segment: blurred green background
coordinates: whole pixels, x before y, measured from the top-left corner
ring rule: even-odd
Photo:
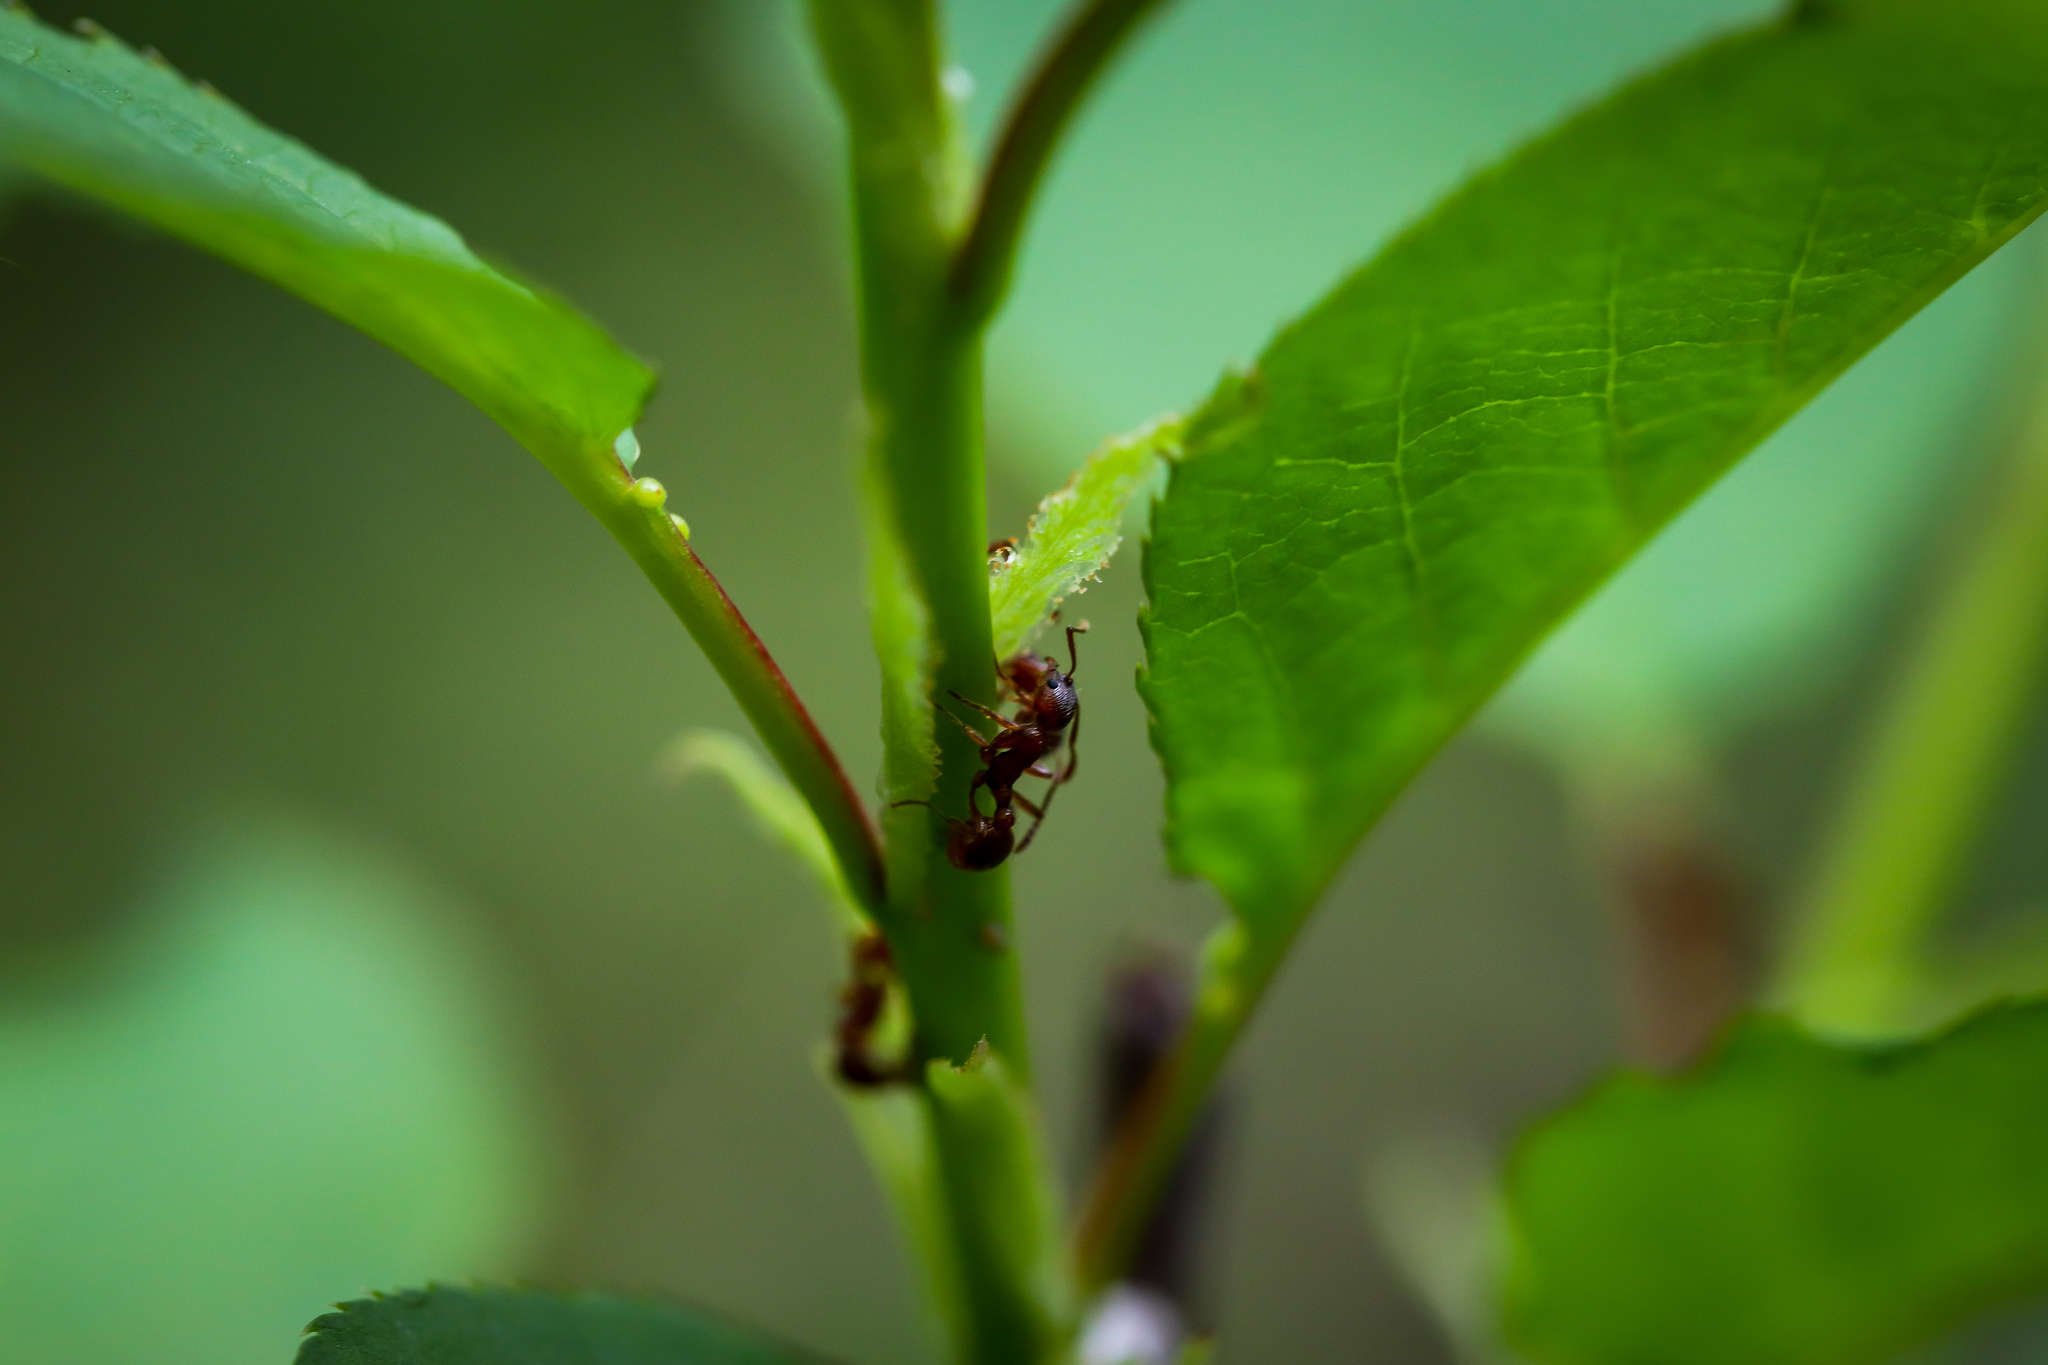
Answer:
[[[0,1359],[108,1365],[281,1361],[325,1302],[422,1278],[509,1274],[676,1292],[862,1363],[931,1358],[891,1228],[810,1058],[829,1024],[841,964],[811,887],[714,784],[661,785],[655,756],[685,726],[741,724],[709,669],[617,549],[506,436],[419,372],[308,308],[172,243],[71,205],[17,204],[0,239],[0,631],[0,1056]],[[1210,1296],[1233,1362],[1445,1360],[1449,1345],[1379,1250],[1358,1189],[1370,1156],[1447,1130],[1494,1142],[1610,1062],[1620,1045],[1611,912],[1559,774],[1678,744],[1704,756],[1720,828],[1762,914],[1792,891],[1844,754],[2024,377],[2038,253],[2024,241],[1860,366],[1616,582],[1405,798],[1335,889],[1248,1041],[1234,1085]],[[787,0],[443,0],[277,8],[244,0],[98,0],[91,15],[571,296],[663,369],[664,386],[641,429],[646,463],[863,782],[878,756],[851,481],[855,366],[832,138]],[[1008,534],[1097,438],[1186,403],[1466,171],[1664,52],[1768,8],[1748,0],[1184,0],[1104,91],[1053,178],[992,356],[993,525]],[[1105,969],[1136,944],[1191,944],[1217,913],[1210,893],[1162,871],[1159,782],[1136,699],[1135,552],[1085,599],[1089,766],[1017,873],[1021,939],[1053,1134],[1073,1174],[1087,1152],[1092,1034]],[[2037,725],[1967,897],[1978,918],[2025,914],[2048,884],[2048,753]],[[1055,5],[1048,0],[949,0],[972,126],[982,132]]]

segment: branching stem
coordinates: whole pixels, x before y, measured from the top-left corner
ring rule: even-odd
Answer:
[[[1119,51],[1144,20],[1163,8],[1171,0],[1082,0],[1072,11],[1055,39],[1047,46],[1007,115],[979,192],[971,225],[953,264],[948,285],[964,316],[979,327],[992,315],[1006,291],[1025,222],[1040,183],[1067,125]]]

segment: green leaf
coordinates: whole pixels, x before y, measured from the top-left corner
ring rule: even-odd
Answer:
[[[654,1300],[590,1293],[552,1293],[529,1289],[436,1287],[345,1303],[312,1323],[296,1357],[297,1365],[801,1365],[816,1359],[678,1305]]]
[[[1525,1353],[1553,1365],[1830,1365],[1878,1360],[1992,1305],[2048,1287],[2048,1003],[1996,1007],[1929,1041],[1894,1047],[1832,1046],[1776,1018],[1743,1024],[1718,1054],[1691,1074],[1667,1079],[1624,1073],[1531,1133],[1512,1161],[1507,1194],[1515,1250],[1508,1291],[1510,1334]]]
[[[2048,13],[2022,0],[1841,0],[1714,43],[1635,84],[1476,178],[1278,338],[1251,373],[1226,381],[1193,420],[1148,544],[1147,699],[1169,781],[1169,841],[1175,865],[1213,880],[1248,931],[1243,971],[1255,986],[1364,830],[1548,629],[1691,498],[1871,346],[2032,220],[2048,200]]]
[[[146,58],[95,29],[84,39],[58,33],[21,10],[0,9],[0,157],[90,197],[127,211],[305,298],[389,345],[462,393],[536,453],[566,483],[578,490],[614,458],[614,446],[635,420],[652,384],[651,373],[594,325],[560,301],[482,264],[447,225],[375,192],[359,178],[260,124],[208,87],[192,85],[159,59]]]
[[[1009,564],[992,568],[990,595],[997,657],[1006,658],[1019,651],[1068,595],[1084,591],[1121,544],[1123,522],[1130,499],[1159,466],[1160,459],[1178,446],[1182,424],[1178,418],[1162,418],[1095,451],[1064,487],[1044,499]]]

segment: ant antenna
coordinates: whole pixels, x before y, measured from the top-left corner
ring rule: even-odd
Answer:
[[[1071,677],[1077,670],[1077,655],[1075,637],[1078,633],[1086,633],[1089,628],[1089,623],[1084,620],[1074,626],[1070,626],[1066,628],[1067,641],[1069,646],[1070,664],[1067,676]]]

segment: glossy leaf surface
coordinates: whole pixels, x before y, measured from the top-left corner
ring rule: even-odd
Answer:
[[[1562,1365],[1841,1365],[1885,1358],[1984,1307],[2048,1287],[2048,1005],[1999,1006],[1928,1042],[1888,1047],[1832,1046],[1776,1018],[1751,1021],[1696,1072],[1670,1079],[1620,1075],[1528,1136],[1511,1167],[1507,1199],[1515,1250],[1509,1285],[1509,1329],[1519,1348],[1536,1360]]]
[[[818,1365],[814,1359],[676,1304],[596,1293],[557,1293],[499,1288],[430,1288],[347,1303],[314,1321],[297,1355],[297,1365],[807,1365]]]
[[[2013,0],[1934,6],[1895,0],[1845,0],[1716,43],[1635,84],[1475,179],[1277,339],[1251,374],[1227,381],[1194,418],[1148,545],[1147,697],[1169,779],[1169,840],[1176,865],[1214,880],[1244,920],[1251,972],[1262,972],[1363,832],[1425,761],[1555,623],[1687,501],[1866,350],[2030,221],[2048,198],[2048,11]]]
[[[472,400],[573,485],[587,463],[611,460],[614,444],[635,419],[652,385],[651,372],[570,307],[483,264],[448,225],[379,194],[354,175],[260,124],[217,93],[97,32],[84,39],[57,32],[20,10],[0,9],[0,160],[17,164],[71,189],[138,216],[305,298],[397,350]]]

